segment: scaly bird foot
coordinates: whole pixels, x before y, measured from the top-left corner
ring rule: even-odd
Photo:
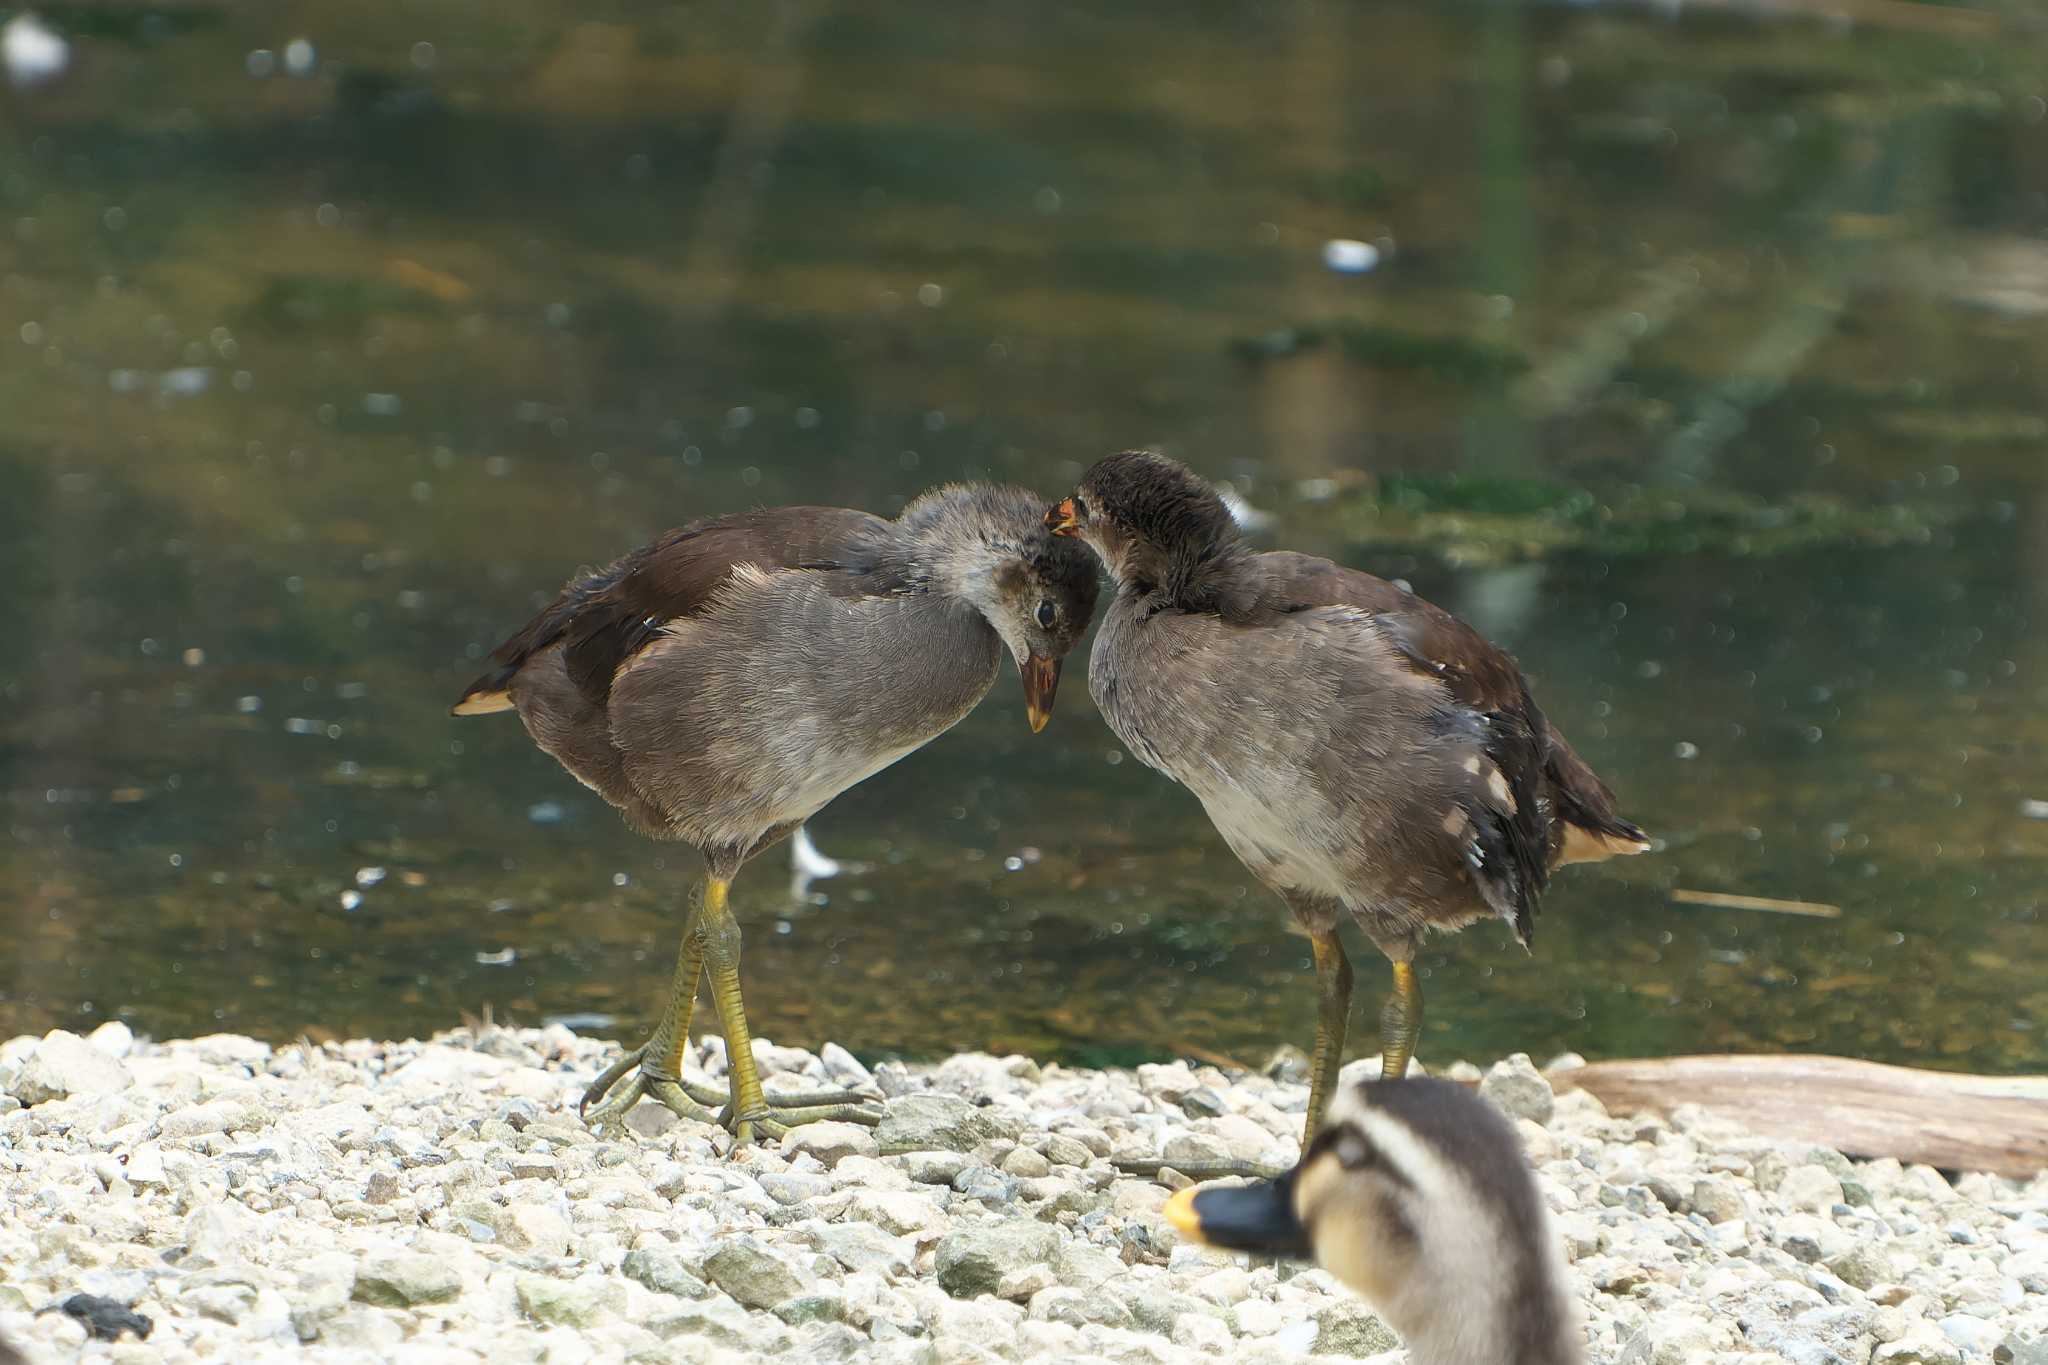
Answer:
[[[630,1050],[599,1075],[585,1091],[578,1110],[592,1129],[623,1128],[626,1114],[642,1097],[652,1098],[679,1117],[698,1122],[718,1124],[720,1116],[690,1096],[679,1081],[650,1074],[640,1066],[647,1045]]]
[[[586,1088],[578,1110],[593,1129],[622,1126],[627,1112],[642,1098],[652,1098],[682,1118],[723,1127],[734,1136],[737,1145],[763,1139],[780,1139],[796,1126],[819,1121],[842,1121],[874,1126],[881,1122],[880,1094],[857,1091],[828,1091],[791,1093],[768,1098],[764,1105],[734,1119],[734,1103],[726,1089],[651,1075],[641,1065],[646,1045],[625,1052]]]

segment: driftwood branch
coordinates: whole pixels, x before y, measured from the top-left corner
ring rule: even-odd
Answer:
[[[1716,1055],[1600,1062],[1547,1074],[1556,1091],[1588,1090],[1612,1113],[1668,1113],[1681,1104],[1695,1104],[1764,1137],[1821,1144],[1860,1158],[1888,1157],[1950,1170],[1985,1171],[2026,1180],[2048,1168],[2048,1077],[1990,1077],[1906,1068],[1828,1056],[1784,1055]]]

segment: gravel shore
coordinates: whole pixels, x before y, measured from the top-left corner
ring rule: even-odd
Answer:
[[[64,1032],[0,1044],[0,1335],[36,1361],[874,1361],[878,1362],[1402,1360],[1394,1337],[1355,1299],[1314,1268],[1256,1263],[1180,1243],[1159,1215],[1167,1187],[1117,1173],[1111,1157],[1291,1161],[1307,1089],[1300,1082],[1177,1064],[1095,1072],[979,1055],[870,1072],[846,1052],[758,1046],[771,1091],[871,1081],[890,1099],[881,1129],[826,1123],[727,1159],[721,1134],[641,1104],[624,1138],[593,1136],[574,1114],[579,1090],[617,1049],[562,1028],[458,1030],[425,1042],[357,1042],[277,1048],[234,1035],[145,1044],[114,1023],[83,1039]],[[1483,1089],[1517,1119],[1564,1242],[1594,1361],[1668,1365],[1684,1362],[2048,1363],[2048,1175],[2023,1183],[1782,1146],[1689,1111],[1666,1122],[1609,1115],[1583,1093],[1558,1096],[1524,1057],[1491,1070]],[[82,1293],[127,1304],[153,1324],[149,1339],[93,1340],[83,1319],[45,1308]],[[714,1039],[697,1054],[712,1076],[723,1064]]]

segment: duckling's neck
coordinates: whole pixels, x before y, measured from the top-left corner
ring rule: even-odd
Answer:
[[[1585,1365],[1580,1330],[1553,1260],[1540,1258],[1509,1270],[1507,1280],[1485,1278],[1478,1272],[1488,1261],[1469,1262],[1450,1275],[1413,1277],[1391,1301],[1377,1305],[1408,1347],[1411,1365]]]

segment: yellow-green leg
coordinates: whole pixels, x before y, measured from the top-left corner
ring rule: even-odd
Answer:
[[[1381,1079],[1397,1079],[1406,1076],[1419,1036],[1423,1014],[1423,1001],[1418,977],[1411,960],[1394,960],[1392,964],[1393,990],[1384,1003],[1381,1014],[1382,1064]]]
[[[1321,1128],[1341,1065],[1348,1027],[1353,979],[1352,971],[1338,934],[1334,929],[1310,932],[1319,996],[1319,1007],[1315,1045],[1311,1063],[1311,1089],[1302,1142],[1304,1150]]]
[[[581,1101],[593,1128],[621,1124],[627,1111],[643,1097],[653,1098],[683,1118],[725,1126],[741,1142],[782,1135],[795,1125],[831,1119],[876,1125],[882,1116],[875,1097],[842,1090],[764,1097],[739,985],[740,931],[729,910],[729,878],[707,877],[694,888],[668,1000],[653,1034],[646,1043],[624,1054],[595,1079]],[[713,999],[727,1046],[729,1090],[725,1092],[683,1079],[682,1068],[699,980],[710,975]]]
[[[686,1093],[681,1081],[683,1053],[688,1044],[690,1024],[705,952],[703,919],[709,884],[701,881],[693,891],[667,1003],[649,1041],[613,1062],[586,1090],[579,1107],[593,1128],[622,1124],[626,1112],[643,1096],[653,1098],[681,1117],[703,1122],[717,1122],[717,1115]],[[632,1072],[623,1086],[618,1083]]]

